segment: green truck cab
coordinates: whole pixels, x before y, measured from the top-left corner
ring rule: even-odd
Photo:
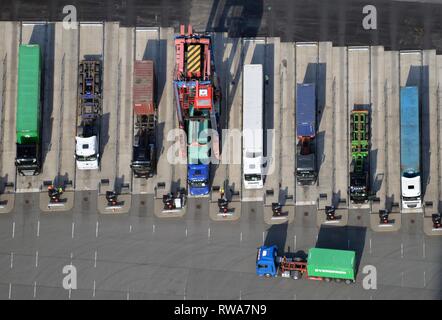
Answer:
[[[16,155],[15,164],[20,175],[28,176],[37,175],[41,172],[41,76],[42,62],[40,46],[34,44],[32,45],[20,45],[19,50],[18,78],[17,95],[16,126]]]

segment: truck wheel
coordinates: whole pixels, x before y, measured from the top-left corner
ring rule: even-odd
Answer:
[[[341,279],[337,278],[335,278],[335,282],[337,283],[340,283],[341,281]]]
[[[353,283],[355,281],[349,280],[351,279],[346,279],[345,281],[346,285],[347,283],[348,285]]]
[[[302,275],[302,273],[298,271],[294,271],[293,274],[293,278],[294,280],[298,280],[301,279]]]
[[[265,276],[266,278],[270,278],[272,276],[268,273],[266,273]]]
[[[324,278],[325,282],[329,282],[332,280],[329,278]]]

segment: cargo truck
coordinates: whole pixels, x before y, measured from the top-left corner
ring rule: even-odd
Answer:
[[[296,157],[296,172],[297,184],[302,185],[315,184],[317,177],[315,149],[316,125],[316,101],[315,84],[310,83],[306,84],[297,84],[296,95],[296,134],[297,138]]]
[[[179,137],[180,145],[180,157],[187,159],[187,185],[189,195],[198,196],[204,196],[208,194],[209,190],[211,155],[219,160],[219,141],[218,134],[210,134],[210,142],[203,137],[194,138],[204,131],[203,127],[217,133],[219,132],[218,122],[220,111],[220,105],[221,95],[215,69],[211,36],[207,34],[200,34],[194,33],[190,24],[186,34],[184,25],[180,25],[180,34],[175,37],[176,60],[174,78],[174,91],[179,128],[183,130]],[[187,139],[183,136],[185,131]]]
[[[100,133],[102,112],[101,63],[99,60],[84,60],[79,62],[79,88],[78,92],[79,96],[78,102],[77,123],[76,148],[76,162],[78,170],[93,170],[99,168],[100,146]]]
[[[41,160],[42,156],[41,143],[41,77],[42,63],[40,47],[35,45],[20,45],[19,50],[18,80],[17,95],[16,128],[16,154],[15,163],[17,170],[20,175],[29,176],[38,175],[41,170]]]
[[[301,278],[304,273],[309,280],[323,280],[327,282],[334,280],[337,282],[343,280],[348,284],[355,282],[356,272],[356,252],[349,250],[341,250],[318,248],[312,248],[309,250],[307,260],[299,257],[289,258],[282,256],[278,256],[278,249],[276,245],[271,246],[262,246],[258,249],[256,261],[256,272],[258,276],[273,277],[281,276],[287,278],[291,277],[296,280]]]
[[[243,74],[243,142],[242,146],[243,158],[243,181],[245,189],[258,189],[263,188],[264,179],[263,164],[263,102],[264,98],[263,87],[263,68],[261,64],[250,64],[244,65]]]
[[[422,207],[421,196],[420,158],[420,123],[419,96],[418,87],[401,87],[400,92],[400,145],[401,149],[400,156],[401,190],[402,208],[407,209],[417,209]]]
[[[369,176],[369,150],[370,146],[369,139],[370,132],[369,113],[368,106],[364,105],[355,105],[354,108],[351,112],[351,151],[352,161],[350,171],[350,181],[349,188],[350,200],[354,203],[363,203],[368,201],[370,189]]]
[[[187,146],[188,154],[188,183],[190,196],[201,196],[209,193],[209,172],[210,150],[208,143],[207,129],[209,128],[209,120],[204,119],[202,120],[191,120],[188,124],[188,148]]]
[[[144,60],[146,61],[135,61],[134,68],[133,99],[133,107],[135,120],[134,125],[134,133],[132,159],[130,166],[135,177],[140,178],[146,178],[151,177],[155,174],[157,165],[156,152],[156,134],[157,112],[154,96],[155,88],[155,80],[154,65],[153,61]]]

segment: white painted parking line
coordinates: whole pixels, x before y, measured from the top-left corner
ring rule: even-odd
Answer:
[[[243,234],[244,233],[240,232],[240,242],[242,242],[243,238]]]
[[[404,258],[404,252],[403,243],[401,243],[401,258]]]
[[[39,237],[40,231],[40,220],[38,220],[37,225],[37,237]]]
[[[96,225],[96,239],[98,236],[99,222],[97,220]]]
[[[40,252],[36,251],[35,263],[35,267],[38,268],[38,263],[39,253]]]
[[[14,240],[15,234],[15,222],[13,222],[12,227],[12,237]]]
[[[97,264],[97,251],[95,251],[94,256],[94,268],[96,268]]]
[[[294,245],[293,249],[296,249],[297,243],[297,237],[298,236],[294,235]]]
[[[38,283],[34,282],[33,294],[33,298],[36,298],[36,294],[37,284]]]
[[[185,232],[186,238],[188,235],[188,229],[186,227]]]
[[[129,233],[133,232],[132,231],[132,225],[130,225],[129,229]]]
[[[13,264],[14,254],[15,253],[11,252],[10,257],[10,268],[12,269],[13,268]]]
[[[8,299],[11,299],[12,288],[12,284],[10,282],[9,285],[9,290]]]
[[[209,226],[208,231],[208,239],[210,239],[211,231]]]
[[[94,279],[93,284],[93,297],[95,297],[96,289],[96,282]]]
[[[73,240],[74,238],[75,226],[75,222],[72,222],[71,236]]]
[[[155,224],[153,224],[152,228],[152,232],[155,233]]]

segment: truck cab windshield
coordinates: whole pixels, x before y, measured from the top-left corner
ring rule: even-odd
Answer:
[[[261,175],[255,174],[245,174],[245,177],[244,177],[246,181],[261,181]]]

